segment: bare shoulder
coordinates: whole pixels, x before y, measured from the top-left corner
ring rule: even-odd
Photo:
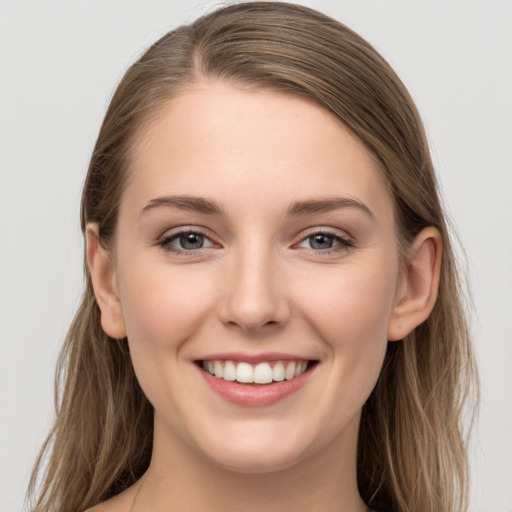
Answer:
[[[85,512],[106,512],[110,509],[109,508],[105,506],[105,502],[104,502],[86,510]]]
[[[134,490],[132,486],[126,490],[112,498],[98,504],[93,507],[86,510],[85,512],[129,512],[134,498]]]

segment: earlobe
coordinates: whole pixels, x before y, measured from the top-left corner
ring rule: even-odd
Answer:
[[[388,329],[388,341],[395,341],[403,339],[415,328],[428,318],[436,302],[439,284],[441,264],[442,248],[441,235],[435,227],[427,227],[418,234],[408,252],[403,279],[403,283],[399,288],[399,292],[396,298]]]
[[[120,339],[126,337],[126,330],[118,290],[114,263],[110,254],[102,245],[99,238],[98,223],[91,223],[87,225],[86,233],[87,251],[87,262],[93,285],[95,296],[101,312],[101,321],[102,327],[106,334],[113,338]]]

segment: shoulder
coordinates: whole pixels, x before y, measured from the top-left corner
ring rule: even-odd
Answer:
[[[103,503],[100,504],[86,510],[84,511],[87,512],[106,512],[106,510]]]
[[[115,504],[110,503],[111,501],[112,500],[108,500],[92,507],[88,509],[84,512],[126,512],[130,509],[125,510],[119,506],[116,507]]]
[[[88,509],[84,512],[129,512],[134,498],[133,488],[131,487],[112,498],[105,501],[96,505]]]

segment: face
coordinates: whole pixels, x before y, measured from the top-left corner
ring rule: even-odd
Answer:
[[[221,82],[198,85],[171,101],[142,136],[137,147],[132,171],[121,203],[115,251],[115,283],[136,374],[155,411],[155,434],[219,465],[239,471],[268,471],[283,468],[336,445],[355,447],[361,408],[374,386],[381,368],[401,284],[392,202],[376,163],[361,143],[333,115],[305,99],[269,92],[248,92]]]

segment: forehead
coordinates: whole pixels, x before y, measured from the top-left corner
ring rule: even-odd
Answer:
[[[212,197],[228,204],[230,200],[245,201],[253,205],[268,203],[278,204],[293,200],[303,200],[314,197],[352,196],[373,204],[376,208],[392,209],[391,200],[378,163],[357,137],[332,114],[311,101],[296,96],[266,91],[245,90],[223,82],[210,82],[198,84],[169,101],[158,113],[151,124],[141,133],[134,149],[132,170],[125,200],[142,202],[164,194],[185,194]]]

